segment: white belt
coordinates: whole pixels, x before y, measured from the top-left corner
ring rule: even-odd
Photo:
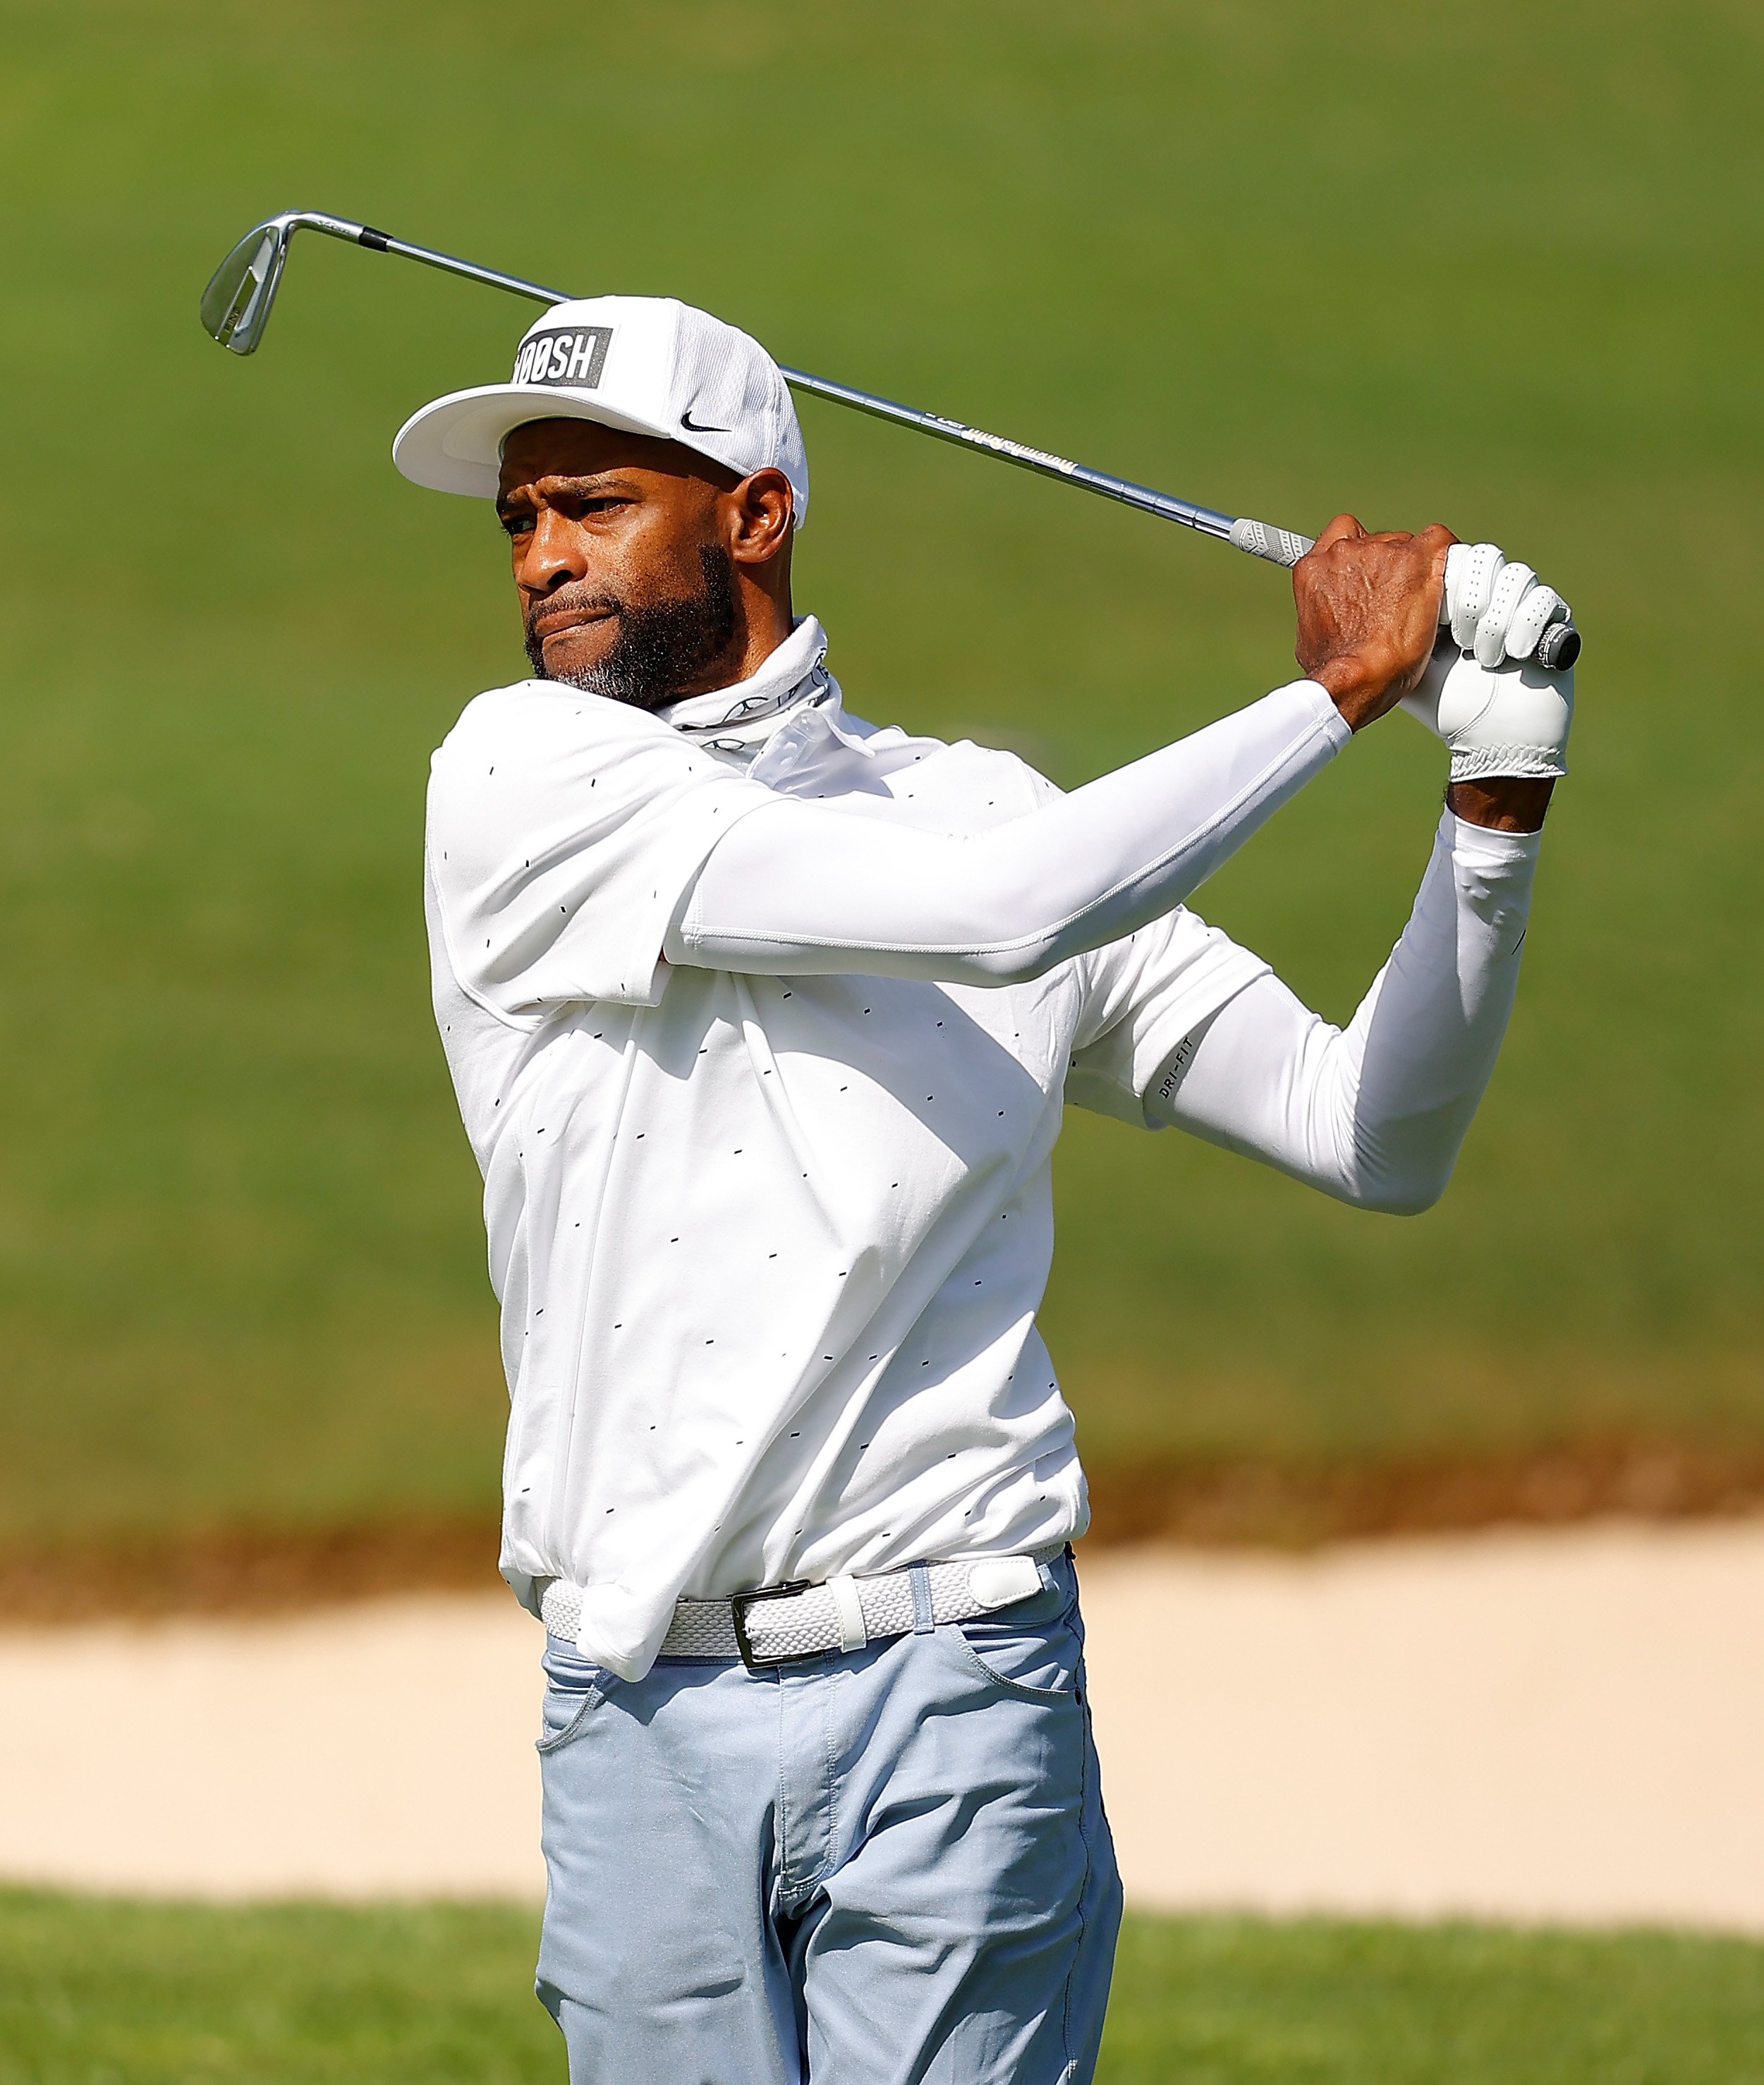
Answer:
[[[740,1659],[753,1670],[837,1651],[855,1651],[871,1641],[978,1616],[1026,1599],[1042,1590],[1040,1564],[1063,1553],[1063,1545],[1033,1554],[920,1564],[868,1576],[839,1575],[818,1584],[797,1583],[739,1594],[728,1599],[679,1599],[659,1656]],[[580,1628],[584,1590],[561,1578],[546,1582],[541,1596],[541,1615],[550,1633],[574,1643]]]

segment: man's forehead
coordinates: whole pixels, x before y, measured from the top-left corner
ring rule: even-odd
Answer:
[[[572,418],[552,418],[525,423],[512,430],[504,443],[499,474],[502,493],[547,477],[584,477],[622,469],[637,469],[678,478],[697,478],[712,482],[727,475],[679,444],[614,428],[597,422]]]

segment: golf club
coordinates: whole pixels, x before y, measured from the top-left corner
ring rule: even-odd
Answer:
[[[368,226],[317,211],[289,210],[268,219],[248,232],[221,262],[203,291],[199,312],[204,328],[215,341],[239,355],[252,354],[261,343],[284,270],[290,243],[296,230],[310,229],[375,252],[395,255],[545,304],[570,302],[569,294],[406,241]],[[962,423],[782,365],[781,372],[793,389],[824,398],[1051,478],[1056,478],[1227,542],[1239,550],[1283,567],[1291,567],[1312,546],[1312,538],[1247,517],[1234,517]],[[1536,660],[1547,671],[1571,668],[1581,651],[1581,635],[1571,621],[1561,618],[1547,627],[1537,642]]]

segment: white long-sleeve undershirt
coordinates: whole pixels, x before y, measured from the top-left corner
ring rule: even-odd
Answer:
[[[953,837],[790,797],[743,817],[712,848],[664,945],[669,962],[771,975],[864,972],[986,987],[1018,983],[1133,931],[1177,907],[1331,758],[1350,735],[1324,690],[1302,682],[1022,817],[970,836]],[[1539,835],[1497,834],[1446,813],[1405,935],[1345,1031],[1324,1021],[1272,974],[1252,982],[1180,1046],[1146,1089],[1146,1115],[1264,1161],[1354,1205],[1395,1212],[1420,1211],[1441,1195],[1495,1062],[1514,999]]]
[[[712,848],[664,944],[669,962],[772,975],[860,972],[971,985],[1005,985],[1036,978],[1062,961],[1124,936],[1175,907],[1346,743],[1350,733],[1324,690],[1308,681],[1295,682],[1180,741],[1021,817],[969,836],[953,837],[785,796],[741,818]]]
[[[1271,974],[1248,986],[1175,1051],[1146,1094],[1146,1115],[1273,1166],[1333,1196],[1361,1207],[1413,1214],[1439,1200],[1492,1070],[1513,1004],[1540,834],[1496,833],[1446,813],[1416,902],[1404,933],[1345,1031],[1323,1021]]]

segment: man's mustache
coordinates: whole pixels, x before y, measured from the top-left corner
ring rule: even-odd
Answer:
[[[536,633],[536,624],[541,618],[563,613],[614,617],[623,616],[626,604],[618,597],[577,585],[563,587],[529,603],[523,619],[527,647],[530,654],[538,648],[540,641]]]

